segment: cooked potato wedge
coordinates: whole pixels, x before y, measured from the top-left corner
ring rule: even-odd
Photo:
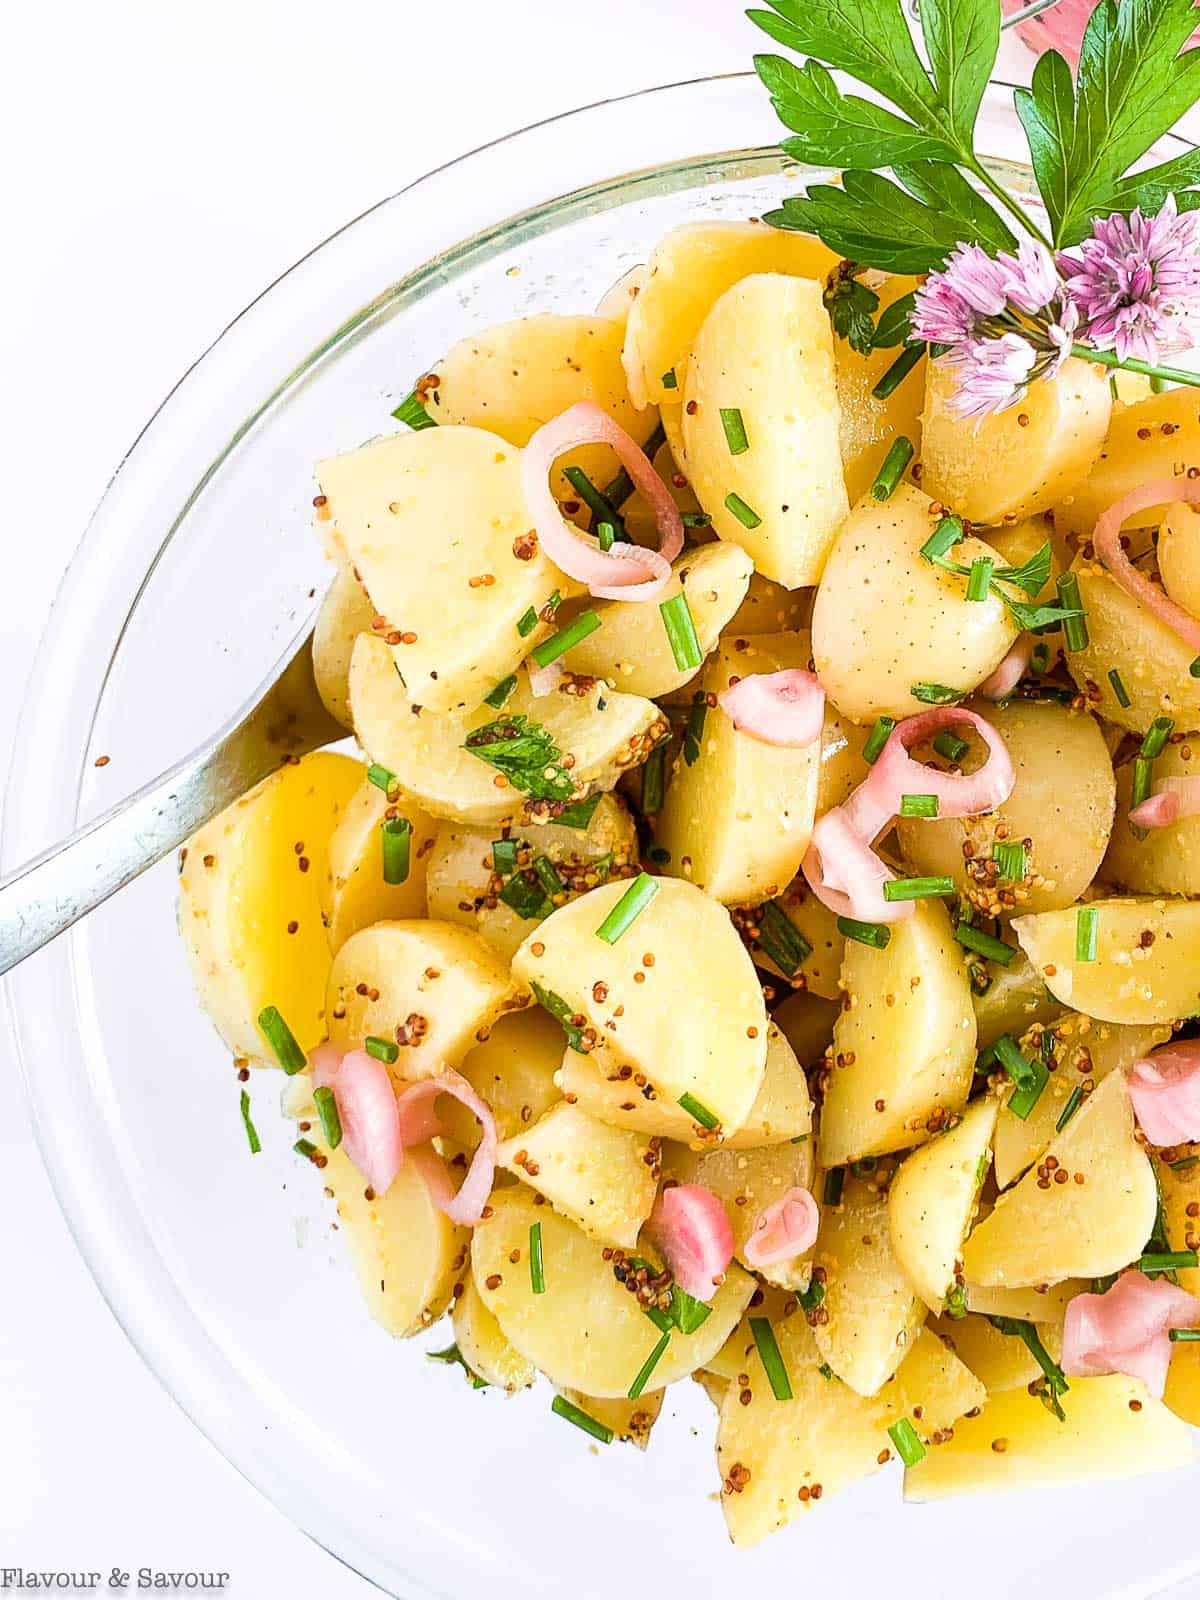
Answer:
[[[1067,1304],[1074,1295],[1089,1289],[1089,1282],[1081,1279],[1069,1279],[1053,1285],[1039,1284],[1031,1288],[1016,1288],[997,1286],[985,1286],[968,1282],[965,1292],[969,1311],[984,1316],[997,1315],[1033,1322],[1041,1326],[1047,1323],[1061,1330]]]
[[[589,1236],[632,1251],[656,1198],[659,1171],[657,1142],[598,1121],[577,1106],[562,1101],[545,1112],[539,1120],[500,1143],[496,1163],[532,1187]]]
[[[1200,1234],[1196,1213],[1189,1214],[1188,1207],[1200,1202],[1200,1161],[1191,1159],[1200,1156],[1200,1145],[1185,1145],[1169,1163],[1157,1155],[1154,1159],[1155,1170],[1161,1196],[1163,1217],[1168,1245],[1173,1250],[1195,1249],[1194,1241]],[[1177,1273],[1180,1287],[1190,1294],[1200,1294],[1200,1268],[1182,1268]]]
[[[1166,509],[1156,546],[1156,559],[1164,588],[1172,600],[1194,615],[1200,615],[1200,524],[1194,504],[1176,503]]]
[[[452,1320],[456,1343],[469,1369],[487,1383],[513,1393],[532,1384],[536,1375],[534,1367],[509,1344],[495,1318],[484,1303],[468,1270],[464,1275],[452,1311]]]
[[[832,1001],[840,1001],[841,991],[839,983],[846,945],[845,935],[838,928],[836,915],[815,896],[801,877],[797,877],[778,902],[811,950],[800,965],[798,976],[803,979],[805,992]],[[757,952],[756,960],[768,970],[773,966],[768,957]]]
[[[640,262],[623,273],[601,298],[597,305],[595,315],[619,322],[624,327],[632,304],[640,292],[648,276],[648,266]]]
[[[1104,864],[1105,879],[1135,894],[1178,895],[1200,899],[1200,816],[1184,816],[1172,824],[1144,831],[1144,837],[1136,837],[1128,822],[1134,768],[1131,760],[1117,770],[1117,815]],[[1153,764],[1153,785],[1158,789],[1166,780],[1200,772],[1200,739],[1179,744],[1169,743]]]
[[[907,377],[883,400],[874,394],[875,386],[902,353],[902,347],[877,348],[862,356],[846,339],[834,339],[837,390],[840,412],[839,439],[847,491],[852,504],[868,491],[894,439],[899,435],[912,441],[918,460],[921,455],[921,417],[924,401],[923,373],[920,368]],[[862,279],[879,298],[879,313],[918,287],[921,279],[909,276],[871,272]]]
[[[1173,1345],[1163,1397],[1163,1402],[1170,1412],[1195,1427],[1200,1425],[1200,1345],[1191,1341]]]
[[[599,1423],[611,1429],[615,1438],[623,1442],[631,1442],[644,1452],[647,1448],[651,1431],[661,1412],[665,1391],[657,1390],[644,1394],[636,1400],[590,1396],[573,1389],[565,1388],[560,1391],[570,1401]]]
[[[821,1064],[832,1041],[833,1026],[840,1008],[836,1001],[825,999],[812,992],[805,991],[789,995],[775,1011],[773,1021],[786,1038],[799,1063],[806,1068]]]
[[[1042,1376],[1040,1366],[1022,1339],[1002,1333],[985,1316],[972,1313],[958,1318],[942,1316],[928,1324],[980,1381],[989,1395],[1020,1388]],[[1051,1324],[1039,1327],[1039,1334],[1049,1350],[1047,1339],[1053,1340],[1058,1332],[1057,1325]]]
[[[751,577],[746,594],[740,606],[723,631],[733,638],[754,636],[763,633],[772,634],[787,630],[796,630],[807,627],[810,618],[813,592],[807,589],[789,590],[756,572]]]
[[[377,612],[349,564],[339,566],[322,601],[314,627],[312,645],[313,672],[318,692],[327,710],[343,727],[352,728],[348,697],[349,669],[355,641],[360,632],[369,631]]]
[[[800,1142],[777,1143],[766,1148],[745,1150],[726,1147],[714,1150],[694,1150],[679,1144],[668,1145],[663,1151],[663,1172],[683,1184],[701,1184],[719,1197],[725,1207],[733,1229],[735,1257],[767,1281],[785,1289],[807,1288],[811,1273],[811,1253],[753,1270],[743,1254],[759,1213],[793,1187],[810,1188],[813,1176],[812,1140],[800,1135]]]
[[[1061,533],[1087,539],[1100,515],[1126,493],[1149,481],[1183,475],[1189,466],[1200,463],[1200,396],[1191,388],[1181,387],[1114,410],[1100,456],[1086,475],[1054,507],[1055,526]],[[1156,527],[1162,519],[1165,506],[1143,511],[1126,526]]]
[[[1022,951],[1018,949],[1006,967],[994,962],[982,963],[989,982],[982,994],[972,987],[972,1001],[977,1023],[977,1048],[982,1051],[1004,1034],[1020,1037],[1036,1024],[1047,1024],[1059,1017],[1064,1009],[1062,1003],[1050,995],[1041,977]]]
[[[320,882],[321,906],[331,948],[335,953],[353,933],[375,922],[424,916],[426,909],[426,866],[439,824],[396,790],[387,793],[366,777],[350,798],[329,841],[327,868]],[[388,818],[402,818],[410,824],[407,874],[401,883],[388,883],[383,872],[382,824]]]
[[[310,1050],[325,1037],[325,988],[332,956],[321,916],[320,887],[327,873],[329,840],[363,777],[362,765],[346,756],[320,751],[281,768],[193,835],[182,855],[178,920],[193,977],[203,1005],[231,1051],[250,1060],[274,1064],[274,1057],[256,1023],[262,1009],[274,1005],[290,1028],[301,1049]]]
[[[869,767],[862,754],[865,739],[859,727],[839,714],[835,707],[827,700],[820,749],[820,768],[816,807],[817,816],[843,803],[868,775]]]

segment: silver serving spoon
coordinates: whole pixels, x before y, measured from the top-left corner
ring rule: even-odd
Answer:
[[[192,833],[284,763],[345,736],[345,731],[322,705],[313,676],[310,628],[292,645],[254,695],[222,730],[174,767],[59,844],[0,881],[0,975],[17,965],[190,837]]]

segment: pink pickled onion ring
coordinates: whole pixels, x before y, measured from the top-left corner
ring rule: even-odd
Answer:
[[[1167,1043],[1131,1064],[1127,1080],[1130,1099],[1141,1130],[1152,1145],[1163,1147],[1200,1140],[1200,1039]]]
[[[1001,701],[1016,688],[1029,665],[1035,643],[1033,636],[1022,632],[995,669],[978,687],[978,693],[990,701]]]
[[[778,1264],[803,1254],[814,1245],[818,1232],[820,1215],[816,1201],[808,1190],[800,1187],[790,1187],[782,1197],[758,1213],[742,1252],[744,1260],[754,1269]]]
[[[565,669],[561,661],[551,662],[548,666],[542,667],[530,659],[527,664],[531,692],[535,698],[541,698],[553,692],[562,681]]]
[[[895,726],[863,787],[875,786],[892,801],[893,815],[899,812],[901,795],[917,793],[934,795],[938,801],[938,818],[963,818],[991,811],[1010,797],[1015,783],[1015,772],[1005,744],[999,732],[979,716],[961,707],[942,707],[903,720]],[[948,727],[968,723],[985,743],[990,754],[985,764],[972,774],[948,774],[915,761],[908,753],[914,745],[931,740]],[[854,795],[847,804],[853,807]]]
[[[809,847],[802,862],[802,873],[820,901],[836,915],[863,921],[890,922],[902,920],[914,914],[915,904],[910,901],[889,902],[885,899],[883,886],[893,876],[866,838],[856,831],[845,806],[838,806],[825,813],[814,825]]]
[[[342,1144],[347,1155],[379,1197],[386,1193],[403,1163],[404,1149],[395,1092],[387,1067],[364,1050],[342,1051],[328,1041],[311,1053],[314,1087],[332,1088],[342,1132]]]
[[[814,674],[798,669],[787,669],[770,673],[754,674],[741,678],[718,695],[718,704],[739,731],[770,745],[799,748],[811,744],[821,735],[824,715],[825,691]]]
[[[573,405],[537,430],[521,454],[524,490],[540,542],[547,556],[567,575],[585,584],[593,597],[635,601],[656,598],[670,577],[670,564],[683,548],[684,534],[681,515],[665,484],[635,440],[596,404],[587,400]],[[610,446],[653,512],[660,539],[658,551],[625,542],[604,552],[565,521],[549,486],[549,473],[555,462],[573,448],[594,443]]]
[[[734,1245],[732,1227],[722,1202],[711,1190],[701,1185],[677,1185],[663,1190],[650,1220],[650,1229],[675,1280],[685,1292],[702,1301],[710,1301],[733,1257]]]
[[[438,1162],[446,1181],[435,1186],[435,1200],[441,1210],[457,1224],[472,1226],[479,1222],[494,1181],[498,1138],[494,1115],[465,1078],[453,1071],[447,1071],[436,1077],[423,1080],[404,1089],[397,1101],[399,1126],[405,1146],[422,1145],[441,1131],[435,1112],[435,1100],[442,1094],[449,1094],[461,1102],[479,1121],[482,1134],[461,1187],[455,1193],[443,1163]]]
[[[1163,479],[1149,482],[1128,493],[1107,509],[1096,522],[1092,537],[1095,553],[1116,582],[1129,596],[1149,610],[1196,654],[1200,654],[1200,620],[1173,601],[1142,574],[1131,562],[1121,546],[1120,533],[1123,524],[1130,516],[1163,504],[1182,502],[1192,504],[1200,503],[1200,481],[1187,479]]]
[[[1162,1278],[1151,1279],[1136,1269],[1126,1269],[1104,1294],[1085,1293],[1074,1296],[1067,1304],[1062,1337],[1062,1368],[1067,1375],[1084,1377],[1120,1373],[1140,1379],[1154,1399],[1162,1398],[1171,1353],[1170,1330],[1196,1326],[1200,1321],[1200,1300]]]
[[[1177,821],[1180,813],[1180,804],[1178,794],[1164,790],[1155,793],[1130,810],[1128,819],[1132,824],[1147,829],[1151,829],[1167,826]]]
[[[1193,816],[1200,814],[1200,775],[1190,776],[1170,776],[1155,784],[1155,794],[1166,793],[1175,796],[1178,803],[1177,819]]]

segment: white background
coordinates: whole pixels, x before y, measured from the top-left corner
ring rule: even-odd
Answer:
[[[662,82],[745,67],[759,39],[734,0],[214,0],[33,0],[8,11],[0,111],[0,448],[4,510],[0,574],[0,778],[5,773],[24,681],[60,575],[114,466],[166,389],[250,298],[320,238],[427,169],[498,134],[572,106]],[[226,1465],[147,1373],[103,1304],[63,1225],[30,1135],[5,1041],[0,1038],[0,1235],[0,1567],[228,1570],[234,1596],[363,1597],[370,1587],[311,1544]],[[1028,71],[1021,47],[1007,44],[1009,75]]]

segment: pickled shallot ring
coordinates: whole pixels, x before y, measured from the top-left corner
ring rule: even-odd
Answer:
[[[449,1094],[461,1102],[479,1121],[482,1135],[463,1182],[456,1194],[443,1164],[438,1163],[446,1181],[434,1183],[434,1198],[440,1209],[453,1221],[471,1227],[479,1222],[494,1181],[498,1141],[495,1119],[490,1107],[476,1093],[469,1082],[457,1072],[447,1071],[438,1076],[415,1083],[404,1090],[397,1100],[400,1131],[405,1147],[423,1144],[440,1131],[434,1108],[438,1095]],[[425,1162],[425,1176],[432,1181],[438,1169]]]
[[[1015,783],[1015,772],[1001,734],[978,715],[960,707],[940,707],[901,721],[891,734],[868,777],[846,804],[853,818],[859,793],[870,791],[870,814],[877,815],[887,809],[892,817],[899,814],[901,797],[906,794],[931,794],[938,799],[938,818],[964,818],[989,812],[1009,798]],[[931,740],[947,728],[967,722],[987,745],[989,756],[985,764],[972,774],[943,772],[913,760],[909,752],[914,745]]]
[[[757,1214],[742,1252],[745,1262],[754,1269],[778,1264],[803,1254],[814,1246],[819,1229],[820,1211],[810,1191],[800,1187],[791,1187],[779,1198]]]
[[[725,1208],[716,1193],[702,1185],[674,1185],[663,1190],[650,1220],[650,1231],[680,1288],[695,1298],[706,1302],[712,1299],[733,1256],[733,1231]]]
[[[1190,1143],[1200,1138],[1200,1039],[1171,1041],[1132,1063],[1127,1078],[1129,1097],[1142,1132],[1151,1144],[1160,1147]]]
[[[385,1194],[403,1164],[404,1148],[395,1093],[387,1066],[361,1049],[348,1050],[327,1041],[314,1050],[310,1057],[314,1087],[332,1089],[342,1130],[342,1148],[378,1196]]]
[[[872,848],[869,840],[853,826],[846,805],[827,811],[814,826],[809,848],[802,862],[802,870],[806,880],[822,904],[839,916],[847,916],[860,921],[893,923],[907,919],[915,913],[915,901],[886,901],[883,886],[893,875]],[[871,830],[873,839],[879,830]]]
[[[1178,820],[1180,813],[1180,801],[1177,793],[1167,790],[1159,790],[1130,810],[1128,821],[1136,826],[1147,829],[1167,826]]]
[[[1119,499],[1102,514],[1095,524],[1092,539],[1096,555],[1120,587],[1132,598],[1152,613],[1195,653],[1200,655],[1200,620],[1170,599],[1132,564],[1121,545],[1121,527],[1130,516],[1160,505],[1182,502],[1192,504],[1200,503],[1200,480],[1180,479],[1155,480],[1142,485]]]
[[[770,673],[750,674],[731,685],[718,696],[718,704],[738,730],[764,743],[782,747],[800,748],[812,744],[820,737],[823,725],[825,697],[823,688],[814,674],[798,669],[786,669]]]
[[[1200,814],[1200,775],[1186,775],[1184,776],[1169,776],[1155,783],[1153,796],[1168,795],[1174,796],[1177,804],[1174,820]]]
[[[594,402],[578,402],[537,430],[521,453],[524,491],[543,551],[565,574],[586,585],[592,597],[627,600],[651,600],[659,595],[670,577],[670,564],[683,548],[684,536],[682,517],[667,487],[635,440]],[[624,543],[607,553],[572,527],[563,517],[548,483],[553,464],[570,450],[586,444],[606,444],[613,449],[636,489],[642,493],[653,513],[660,540],[658,551]]]
[[[991,701],[999,701],[1011,694],[1028,668],[1036,642],[1030,633],[1022,633],[990,675],[978,686],[978,694]]]

